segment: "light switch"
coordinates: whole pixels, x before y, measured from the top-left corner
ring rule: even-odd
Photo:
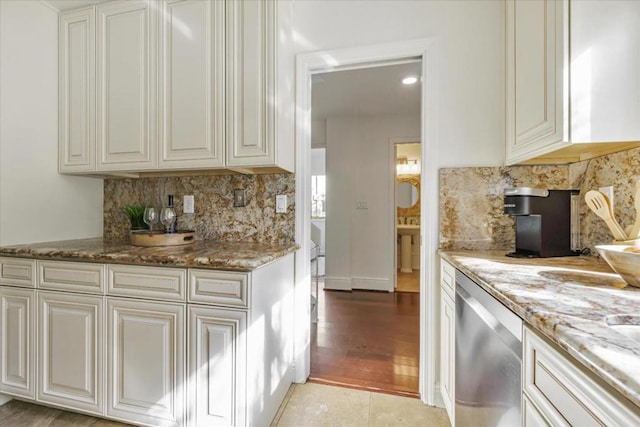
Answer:
[[[614,199],[613,186],[605,186],[599,188],[599,191],[606,195],[609,200],[609,203],[612,210],[613,210],[614,206]]]
[[[368,201],[366,200],[357,200],[356,203],[356,209],[368,209]]]
[[[187,214],[191,214],[194,213],[194,196],[192,195],[185,195],[183,198],[183,213]]]
[[[277,195],[276,198],[276,213],[286,213],[287,211],[287,196],[285,195]]]

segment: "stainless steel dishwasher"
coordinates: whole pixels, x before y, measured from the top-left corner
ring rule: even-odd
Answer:
[[[521,393],[522,351],[522,320],[462,273],[456,270],[455,327],[455,425],[465,427],[497,426],[510,427],[521,425]]]

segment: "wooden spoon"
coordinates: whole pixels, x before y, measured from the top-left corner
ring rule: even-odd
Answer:
[[[637,239],[640,234],[640,180],[638,180],[636,184],[636,191],[634,197],[634,205],[636,212],[636,217],[635,222],[631,230],[628,234],[628,239]]]
[[[594,190],[589,190],[585,196],[586,205],[601,218],[603,219],[612,233],[615,240],[627,240],[627,237],[624,231],[612,215],[608,201],[605,195],[598,191]]]

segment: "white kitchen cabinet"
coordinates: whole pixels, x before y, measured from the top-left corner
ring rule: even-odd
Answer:
[[[207,307],[190,306],[188,330],[189,336],[189,346],[188,375],[190,380],[189,397],[191,408],[189,412],[189,426],[239,426],[246,425],[246,320],[247,312]]]
[[[452,425],[455,425],[454,415],[455,403],[455,296],[455,269],[445,261],[441,259],[441,296],[440,319],[440,391],[444,405]]]
[[[4,257],[0,257],[0,285],[5,285],[21,287],[34,288],[36,287],[36,261],[31,259],[27,259]]]
[[[107,416],[129,422],[158,426],[180,426],[184,423],[185,339],[184,304],[161,303],[113,298],[107,298],[107,350]]]
[[[0,354],[0,392],[27,399],[35,399],[36,386],[35,349],[35,290],[14,288],[0,285],[0,343],[3,350]]]
[[[75,172],[94,171],[96,166],[95,123],[95,9],[91,7],[74,11],[61,13],[59,19],[59,172]]]
[[[104,299],[100,296],[88,296],[57,292],[38,291],[38,365],[39,371],[37,400],[44,403],[58,405],[100,415],[104,415],[104,317]]]
[[[294,92],[294,70],[291,35],[292,2],[282,0],[246,1],[227,1],[227,50],[226,54],[227,74],[227,167],[236,168],[263,166],[277,167],[293,172],[295,159],[293,118]]]
[[[97,48],[97,131],[98,171],[135,170],[147,170],[156,167],[156,110],[157,32],[158,16],[156,3],[143,0],[131,0],[107,3],[97,6],[97,32],[96,36]]]
[[[224,19],[225,1],[178,1],[172,0],[161,3],[162,13],[161,28],[161,67],[160,71],[161,93],[160,150],[159,168],[189,168],[220,167],[224,165],[224,40]]]
[[[507,87],[507,130],[506,163],[564,163],[578,161],[634,147],[640,139],[640,3],[624,1],[598,1],[544,0],[527,1],[507,0]]]
[[[547,422],[542,414],[529,399],[526,394],[523,395],[522,414],[523,419],[522,422],[523,427],[546,427],[551,425]]]
[[[579,364],[562,350],[525,325],[523,337],[523,387],[524,397],[537,408],[538,414],[529,413],[529,418],[537,420],[541,418],[547,419],[550,425],[559,426],[625,426],[640,425],[640,409]],[[530,425],[536,425],[537,421]]]

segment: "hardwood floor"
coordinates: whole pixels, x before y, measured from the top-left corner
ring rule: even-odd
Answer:
[[[124,427],[129,425],[98,418],[25,402],[14,399],[0,407],[0,427],[68,427],[72,426],[99,427]]]
[[[318,322],[312,323],[311,334],[311,381],[410,396],[418,397],[419,345],[419,293],[397,292],[393,293],[364,291],[343,292],[339,291],[324,291],[320,282],[319,299]]]
[[[416,292],[416,293],[420,291],[420,270],[415,270],[411,273],[402,273],[398,268],[397,272],[396,287],[396,292]]]

